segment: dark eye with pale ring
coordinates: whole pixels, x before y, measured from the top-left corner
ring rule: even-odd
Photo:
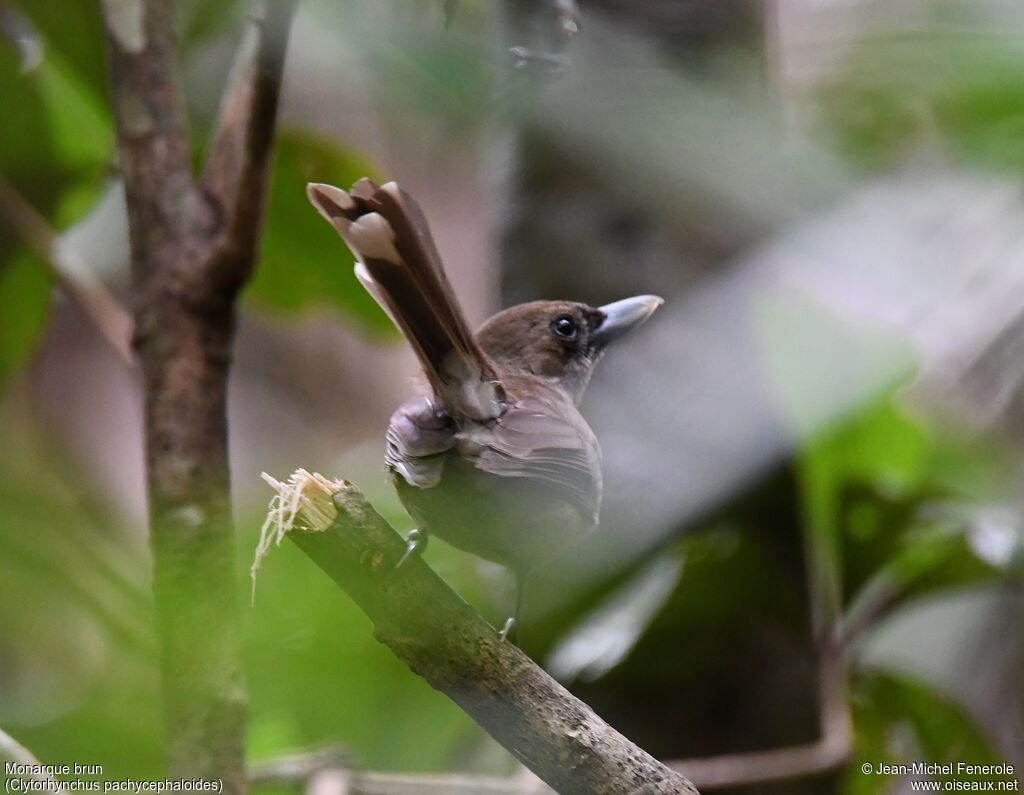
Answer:
[[[576,322],[572,316],[567,315],[563,315],[556,318],[552,323],[551,328],[556,335],[564,339],[570,340],[576,338],[578,331]]]

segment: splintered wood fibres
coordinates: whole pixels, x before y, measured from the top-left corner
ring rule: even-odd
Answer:
[[[261,478],[276,491],[269,504],[266,518],[261,528],[260,535],[253,562],[250,569],[252,584],[252,602],[255,600],[256,577],[261,564],[273,545],[279,545],[287,533],[293,529],[308,531],[320,531],[328,527],[338,515],[332,498],[344,485],[344,480],[331,480],[318,473],[311,473],[301,467],[293,472],[286,482],[282,482],[265,472],[261,473]]]

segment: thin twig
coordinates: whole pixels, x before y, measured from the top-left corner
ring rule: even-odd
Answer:
[[[683,772],[700,787],[708,789],[761,785],[771,782],[818,775],[839,769],[848,762],[853,748],[853,730],[848,697],[847,659],[840,632],[842,612],[835,588],[838,572],[834,551],[820,533],[808,527],[804,532],[808,559],[813,628],[818,652],[818,674],[817,687],[820,739],[811,743],[757,752],[674,761],[672,767]]]
[[[0,212],[8,223],[37,254],[66,295],[79,307],[105,340],[128,366],[135,367],[135,359],[131,349],[132,320],[128,311],[98,278],[86,272],[72,272],[57,261],[55,254],[56,233],[38,211],[0,174]]]
[[[852,738],[849,731],[837,729],[816,742],[758,752],[742,753],[673,761],[669,766],[683,773],[702,790],[762,785],[768,783],[818,775],[839,769],[848,762],[852,748]]]
[[[306,786],[312,779],[323,778],[325,773],[343,773],[334,781],[345,781],[345,795],[553,795],[554,791],[523,767],[521,775],[507,777],[469,774],[409,774],[360,770],[351,766],[346,750],[341,746],[333,744],[270,758],[255,764],[250,768],[249,781],[251,787],[288,784]],[[327,791],[334,795],[342,795],[338,786]]]
[[[249,769],[248,779],[251,786],[282,784],[304,782],[312,776],[324,770],[344,769],[351,763],[345,747],[335,744],[330,744],[323,746],[272,757],[252,764]]]
[[[248,277],[258,239],[280,90],[290,20],[294,12],[295,0],[268,0],[265,11],[253,17],[236,57],[221,105],[203,176],[203,186],[223,212],[222,251],[214,266],[218,272],[213,275],[236,289]]]
[[[349,795],[556,795],[555,791],[533,776],[504,777],[462,774],[427,774],[415,775],[378,772],[361,772],[352,775]]]
[[[335,744],[267,759],[252,766],[249,776],[250,786],[254,788],[278,785],[299,785],[308,790],[312,781],[335,782],[334,786],[323,787],[322,792],[332,795],[553,795],[554,791],[526,770],[524,775],[507,777],[467,774],[407,774],[358,770],[348,764],[345,749]]]

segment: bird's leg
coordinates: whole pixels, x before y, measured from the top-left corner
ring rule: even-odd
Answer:
[[[518,645],[520,625],[525,603],[526,579],[526,574],[521,572],[515,572],[516,586],[516,596],[514,614],[507,618],[499,634],[502,641],[507,640]]]
[[[411,556],[420,557],[426,548],[429,540],[429,535],[426,531],[415,528],[411,530],[406,538],[406,549],[396,565],[396,569],[401,567]]]
[[[508,641],[516,645],[518,637],[518,623],[515,617],[511,616],[506,619],[502,628],[499,632],[499,637],[501,641]]]

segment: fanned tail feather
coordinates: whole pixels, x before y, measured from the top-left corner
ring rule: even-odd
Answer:
[[[438,398],[448,411],[473,420],[490,420],[504,411],[504,393],[493,368],[470,331],[447,280],[424,215],[413,199],[393,182],[380,186],[365,178],[358,181],[349,192],[330,185],[310,183],[306,191],[312,203],[340,234],[357,258],[356,276],[412,345]]]

